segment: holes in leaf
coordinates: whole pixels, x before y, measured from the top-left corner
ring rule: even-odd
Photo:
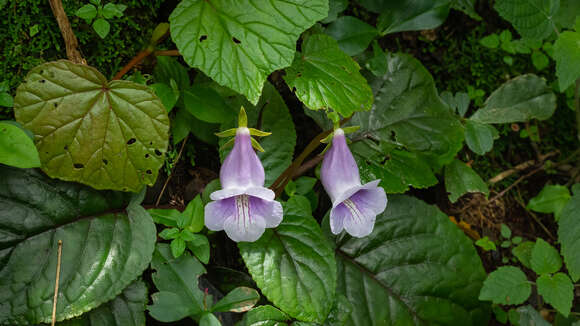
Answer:
[[[157,149],[155,149],[155,153],[156,155],[161,156],[162,154],[162,152]]]
[[[132,138],[127,141],[127,145],[130,145],[136,142],[136,139],[134,138]]]
[[[80,163],[77,163],[73,164],[74,168],[79,169],[80,169],[84,168],[84,165]]]
[[[207,35],[201,35],[201,38],[200,36],[199,41],[200,43],[206,40],[207,39]]]
[[[151,155],[147,153],[146,155],[145,153],[145,158],[149,158],[150,156]]]
[[[55,109],[56,108],[58,107],[58,103],[54,102],[56,103],[53,103]]]
[[[302,74],[300,71],[299,73],[297,73],[296,77],[299,78],[303,75]]]
[[[240,44],[241,42],[241,41],[234,37],[232,37],[232,41],[237,44]]]
[[[293,87],[292,89],[292,93],[293,91],[295,94],[296,90],[296,87]]]
[[[65,151],[68,151],[68,145],[65,145],[64,148]]]
[[[153,145],[153,143],[154,142],[150,141],[149,145]]]
[[[152,174],[152,170],[148,169],[147,171],[146,169],[146,174],[151,175]]]
[[[106,166],[108,164],[108,160],[104,159],[102,161]]]
[[[46,80],[42,79],[38,81],[41,83],[45,83],[45,81]]]

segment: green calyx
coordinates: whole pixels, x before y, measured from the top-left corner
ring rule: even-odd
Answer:
[[[247,116],[244,107],[242,106],[239,113],[238,118],[238,128],[233,128],[214,134],[221,138],[230,137],[234,137],[237,133],[239,129],[243,128],[249,130],[250,135],[258,137],[263,137],[271,135],[271,132],[267,132],[263,131],[253,128],[247,128]],[[257,150],[261,152],[265,151],[257,141],[252,137],[251,137],[252,147]],[[233,138],[220,147],[223,149],[235,144],[234,143],[235,138]]]

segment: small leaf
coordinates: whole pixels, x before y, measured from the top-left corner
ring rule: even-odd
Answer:
[[[560,219],[558,223],[558,240],[561,245],[561,251],[569,273],[573,281],[576,282],[580,279],[580,255],[578,254],[580,251],[580,193],[575,193],[574,195],[560,213]]]
[[[530,305],[525,306],[514,309],[510,309],[509,313],[509,317],[510,321],[513,325],[526,326],[551,326],[551,324],[544,319],[541,314],[537,311]]]
[[[325,32],[336,40],[340,49],[350,56],[355,56],[365,51],[370,43],[378,34],[377,29],[354,17],[350,16],[342,16],[328,26]]]
[[[480,247],[484,250],[486,251],[497,250],[496,244],[492,241],[490,240],[488,236],[485,236],[485,237],[478,239],[474,244]]]
[[[557,222],[559,219],[561,210],[566,206],[571,197],[569,190],[566,186],[558,185],[546,185],[540,192],[539,194],[531,199],[526,207],[526,208],[537,212],[544,213],[554,213]]]
[[[0,92],[0,106],[7,107],[12,107],[14,103],[13,101],[13,97],[9,94],[5,92]]]
[[[522,265],[528,268],[531,268],[531,262],[532,252],[535,245],[535,243],[531,241],[525,241],[520,244],[516,247],[512,249],[512,254],[519,260]]]
[[[200,195],[197,195],[194,199],[189,202],[185,210],[183,211],[182,216],[184,216],[184,219],[180,227],[185,228],[194,233],[200,232],[204,226],[204,206]]]
[[[491,34],[485,37],[480,40],[480,44],[488,48],[492,48],[493,49],[498,48],[498,47],[500,43],[498,35],[494,33],[495,34]]]
[[[204,312],[201,316],[199,323],[199,326],[220,326],[222,325],[215,315],[209,312]]]
[[[526,38],[542,40],[551,35],[556,28],[554,24],[553,18],[558,10],[560,1],[558,0],[528,0],[524,1],[514,0],[497,0],[494,7],[501,17],[509,21],[515,28],[522,37]]]
[[[186,246],[185,240],[180,237],[178,237],[171,241],[170,246],[173,257],[177,258],[181,256],[184,253]]]
[[[477,173],[464,163],[458,160],[454,160],[453,162],[445,167],[445,186],[446,190],[449,194],[449,198],[451,202],[456,202],[463,194],[474,192],[481,192],[487,196],[489,194],[489,190],[486,184]]]
[[[549,59],[545,54],[540,51],[537,50],[533,52],[531,57],[532,61],[533,64],[536,69],[540,71],[546,68],[549,64]]]
[[[175,228],[166,228],[161,232],[159,233],[159,237],[163,238],[161,239],[169,240],[174,239],[178,237],[180,232],[179,229]]]
[[[514,245],[520,244],[522,242],[523,238],[519,236],[516,236],[511,239],[511,240]]]
[[[531,293],[531,286],[526,277],[526,276],[519,268],[511,266],[503,266],[489,274],[482,287],[479,298],[481,300],[491,301],[496,304],[513,305],[521,304],[527,300]]]
[[[94,31],[98,34],[100,38],[104,39],[108,34],[110,30],[110,26],[109,22],[102,18],[97,18],[92,25]]]
[[[570,313],[574,296],[574,286],[569,277],[563,273],[557,273],[553,275],[541,275],[536,281],[538,292],[542,296],[546,303],[551,305],[566,318]]]
[[[534,247],[532,251],[531,262],[531,266],[536,274],[541,275],[553,273],[559,271],[562,266],[562,261],[560,255],[557,250],[548,243],[542,239],[538,238]]]
[[[181,218],[181,214],[178,210],[174,209],[147,209],[148,213],[152,216],[153,220],[155,223],[164,225],[168,227],[177,227],[177,220]]]
[[[506,239],[510,239],[511,238],[512,232],[510,228],[505,224],[502,223],[500,227],[500,232],[502,237]]]
[[[233,290],[229,292],[226,296],[219,300],[212,308],[212,312],[244,312],[249,310],[259,301],[260,297],[259,293],[254,289],[246,287],[238,287]]]
[[[249,311],[245,314],[240,326],[285,326],[290,319],[286,314],[276,308],[272,306],[267,305],[265,306],[259,306]]]
[[[94,5],[90,4],[86,4],[80,8],[75,12],[75,15],[85,20],[90,23],[97,15],[97,9]]]
[[[208,264],[210,257],[210,246],[209,241],[205,235],[199,234],[193,234],[192,240],[186,240],[187,246],[194,255],[204,264]]]
[[[492,126],[487,124],[474,121],[468,119],[465,122],[465,139],[466,143],[471,150],[477,154],[482,155],[490,151],[493,147],[494,139],[498,137],[498,133],[496,129]]]
[[[21,168],[27,168],[40,167],[40,161],[38,152],[34,144],[32,139],[28,136],[24,130],[13,124],[1,121],[0,122],[0,163]]]
[[[182,91],[190,87],[190,82],[188,73],[188,69],[179,63],[175,58],[167,56],[156,56],[157,63],[154,69],[154,76],[156,81],[163,83],[167,85],[171,85],[171,80],[173,80],[177,83],[179,91]]]
[[[127,6],[121,5],[116,5],[112,3],[108,3],[106,4],[105,4],[102,10],[102,13],[105,19],[111,19],[115,17],[119,18],[123,16],[123,12],[126,7]]]
[[[457,105],[457,110],[458,114],[462,117],[464,117],[468,109],[469,109],[470,99],[468,94],[463,92],[459,92],[455,94],[455,102]]]

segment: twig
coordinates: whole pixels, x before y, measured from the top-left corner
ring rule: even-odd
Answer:
[[[298,168],[294,173],[291,178],[296,178],[300,176],[316,166],[322,161],[323,157],[322,155],[319,155],[309,160]]]
[[[129,63],[122,68],[113,78],[113,80],[119,80],[132,68],[137,65],[153,52],[148,48],[138,53],[135,57],[131,59]]]
[[[59,283],[60,273],[61,262],[62,250],[62,240],[58,240],[57,264],[55,283],[55,286],[53,302],[52,317],[52,321],[51,325],[54,326],[56,322],[56,310],[58,294]]]
[[[527,211],[527,212],[534,220],[546,233],[552,240],[556,240],[556,238],[549,230],[540,220],[535,213],[527,209],[526,205],[524,204],[523,199],[518,189],[517,191],[517,197],[519,198],[515,198],[517,203],[523,208]]]
[[[527,178],[544,169],[544,168],[543,164],[527,174],[519,178],[513,183],[509,186],[507,187],[487,202],[489,204],[495,201],[500,198],[504,195],[510,190],[518,184]]]
[[[161,199],[172,176],[179,160],[182,155],[183,151],[188,140],[188,134],[183,141],[179,152],[177,157],[176,158],[174,165],[164,184],[160,193],[156,201],[155,206],[156,207],[158,206]]]
[[[179,56],[181,55],[178,50],[157,50],[159,51],[155,51],[154,54],[156,56]]]
[[[488,180],[488,183],[493,184],[499,182],[515,173],[523,171],[527,169],[532,166],[536,165],[544,161],[548,158],[556,155],[560,153],[557,149],[548,153],[544,155],[538,155],[538,161],[534,160],[530,160],[519,164],[512,168],[502,172],[492,178]]]
[[[78,41],[71,27],[70,23],[66,14],[63,8],[61,0],[49,0],[50,5],[57,22],[65,43],[67,58],[73,62],[79,64],[86,64],[86,60],[83,59],[81,54],[79,50],[79,46]]]

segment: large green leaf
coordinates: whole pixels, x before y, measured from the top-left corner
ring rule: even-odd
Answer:
[[[479,297],[482,300],[489,300],[496,304],[513,305],[521,304],[527,300],[531,293],[531,285],[528,281],[526,276],[522,270],[513,266],[503,266],[489,274],[489,275],[485,281]]]
[[[556,108],[556,97],[551,89],[546,85],[546,81],[542,78],[532,74],[526,74],[509,80],[493,92],[486,100],[483,107],[476,111],[470,118],[472,121],[483,123],[502,123],[523,122],[533,119],[544,120],[549,118],[554,112]]]
[[[378,216],[373,232],[370,236],[358,239],[353,238],[342,242],[337,249],[338,275],[337,295],[342,294],[350,300],[353,309],[346,325],[362,326],[377,325],[486,325],[489,317],[489,306],[478,301],[478,294],[485,275],[481,262],[470,240],[446,216],[437,209],[411,197],[390,195],[386,211]]]
[[[556,28],[553,19],[559,8],[560,0],[497,0],[494,7],[502,17],[510,22],[522,37],[526,38],[542,40],[551,35]]]
[[[12,123],[9,121],[0,121],[0,163],[21,168],[25,168],[40,167],[40,161],[38,152],[32,140],[23,129],[20,128],[16,123]]]
[[[271,306],[266,305],[257,307],[251,310],[245,314],[240,326],[284,326],[288,325],[289,317],[281,311]]]
[[[319,20],[324,19],[328,13],[328,0],[273,0],[266,2],[255,0],[230,1],[226,0],[182,0],[172,13],[169,19],[171,26],[171,35],[185,61],[191,66],[201,70],[220,84],[228,87],[246,96],[250,102],[256,104],[267,76],[272,72],[290,65],[294,57],[296,42],[300,34]]]
[[[285,79],[289,87],[295,90],[296,95],[309,109],[316,110],[330,108],[344,116],[350,116],[353,112],[370,110],[373,100],[373,94],[366,81],[359,72],[360,68],[356,62],[340,49],[336,41],[327,35],[317,34],[308,38],[302,45],[303,52],[297,56],[291,67],[287,69]]]
[[[580,255],[578,254],[580,251],[580,193],[575,193],[566,206],[562,210],[560,214],[558,233],[558,240],[561,245],[561,252],[567,267],[569,274],[574,282],[580,281]]]
[[[556,62],[556,74],[558,78],[560,91],[564,91],[580,77],[580,33],[578,32],[564,31],[566,32],[561,33],[554,44],[554,59]]]
[[[375,102],[370,112],[357,112],[352,119],[352,124],[361,126],[359,134],[387,142],[395,142],[405,147],[412,152],[424,155],[440,164],[449,163],[463,146],[463,128],[457,117],[450,110],[437,94],[432,76],[428,72],[420,62],[408,54],[394,54],[388,53],[388,71],[384,76],[378,77],[369,76],[369,81],[375,95]]]
[[[487,196],[490,193],[486,183],[481,178],[473,169],[461,161],[457,159],[445,167],[445,186],[446,190],[449,194],[449,198],[451,202],[456,202],[463,194],[474,192],[481,192]]]
[[[448,15],[450,7],[450,0],[405,0],[403,1],[384,1],[383,10],[377,21],[377,26],[379,30],[383,35],[397,32],[433,29],[439,26],[444,22]]]
[[[574,285],[566,274],[562,273],[557,273],[553,275],[541,275],[536,281],[538,289],[538,294],[542,295],[545,301],[550,304],[566,317],[570,314],[574,297]]]
[[[327,27],[326,33],[336,39],[341,50],[351,56],[357,55],[365,51],[370,43],[378,34],[376,28],[352,16],[342,16]]]
[[[64,321],[56,324],[58,326],[99,326],[103,325],[112,326],[145,326],[145,316],[144,312],[148,300],[147,293],[147,287],[143,281],[139,280],[133,283],[124,289],[122,293],[112,300],[85,314],[80,317]]]
[[[168,144],[169,120],[166,111],[161,102],[149,87],[131,82],[118,80],[108,82],[102,74],[92,67],[63,60],[43,64],[32,69],[17,90],[14,110],[17,121],[35,134],[35,142],[39,152],[42,168],[50,177],[84,183],[96,189],[105,189],[137,191],[144,185],[150,185],[156,181],[158,170],[164,162],[163,154]]]
[[[258,241],[252,243],[240,242],[238,246],[247,268],[264,295],[287,314],[299,320],[323,322],[333,306],[336,287],[336,264],[330,243],[323,235],[319,225],[313,217],[303,215],[285,215],[282,223],[274,230],[268,229]],[[285,212],[291,210],[287,205],[293,205],[290,201],[285,207]]]
[[[115,297],[145,269],[151,259],[156,237],[155,226],[149,214],[140,206],[133,203],[126,207],[123,194],[110,192],[99,192],[81,185],[51,180],[34,170],[23,170],[4,167],[0,169],[0,265],[0,324],[20,324],[50,322],[56,270],[58,239],[63,241],[61,272],[56,319],[60,321],[80,315]]]

